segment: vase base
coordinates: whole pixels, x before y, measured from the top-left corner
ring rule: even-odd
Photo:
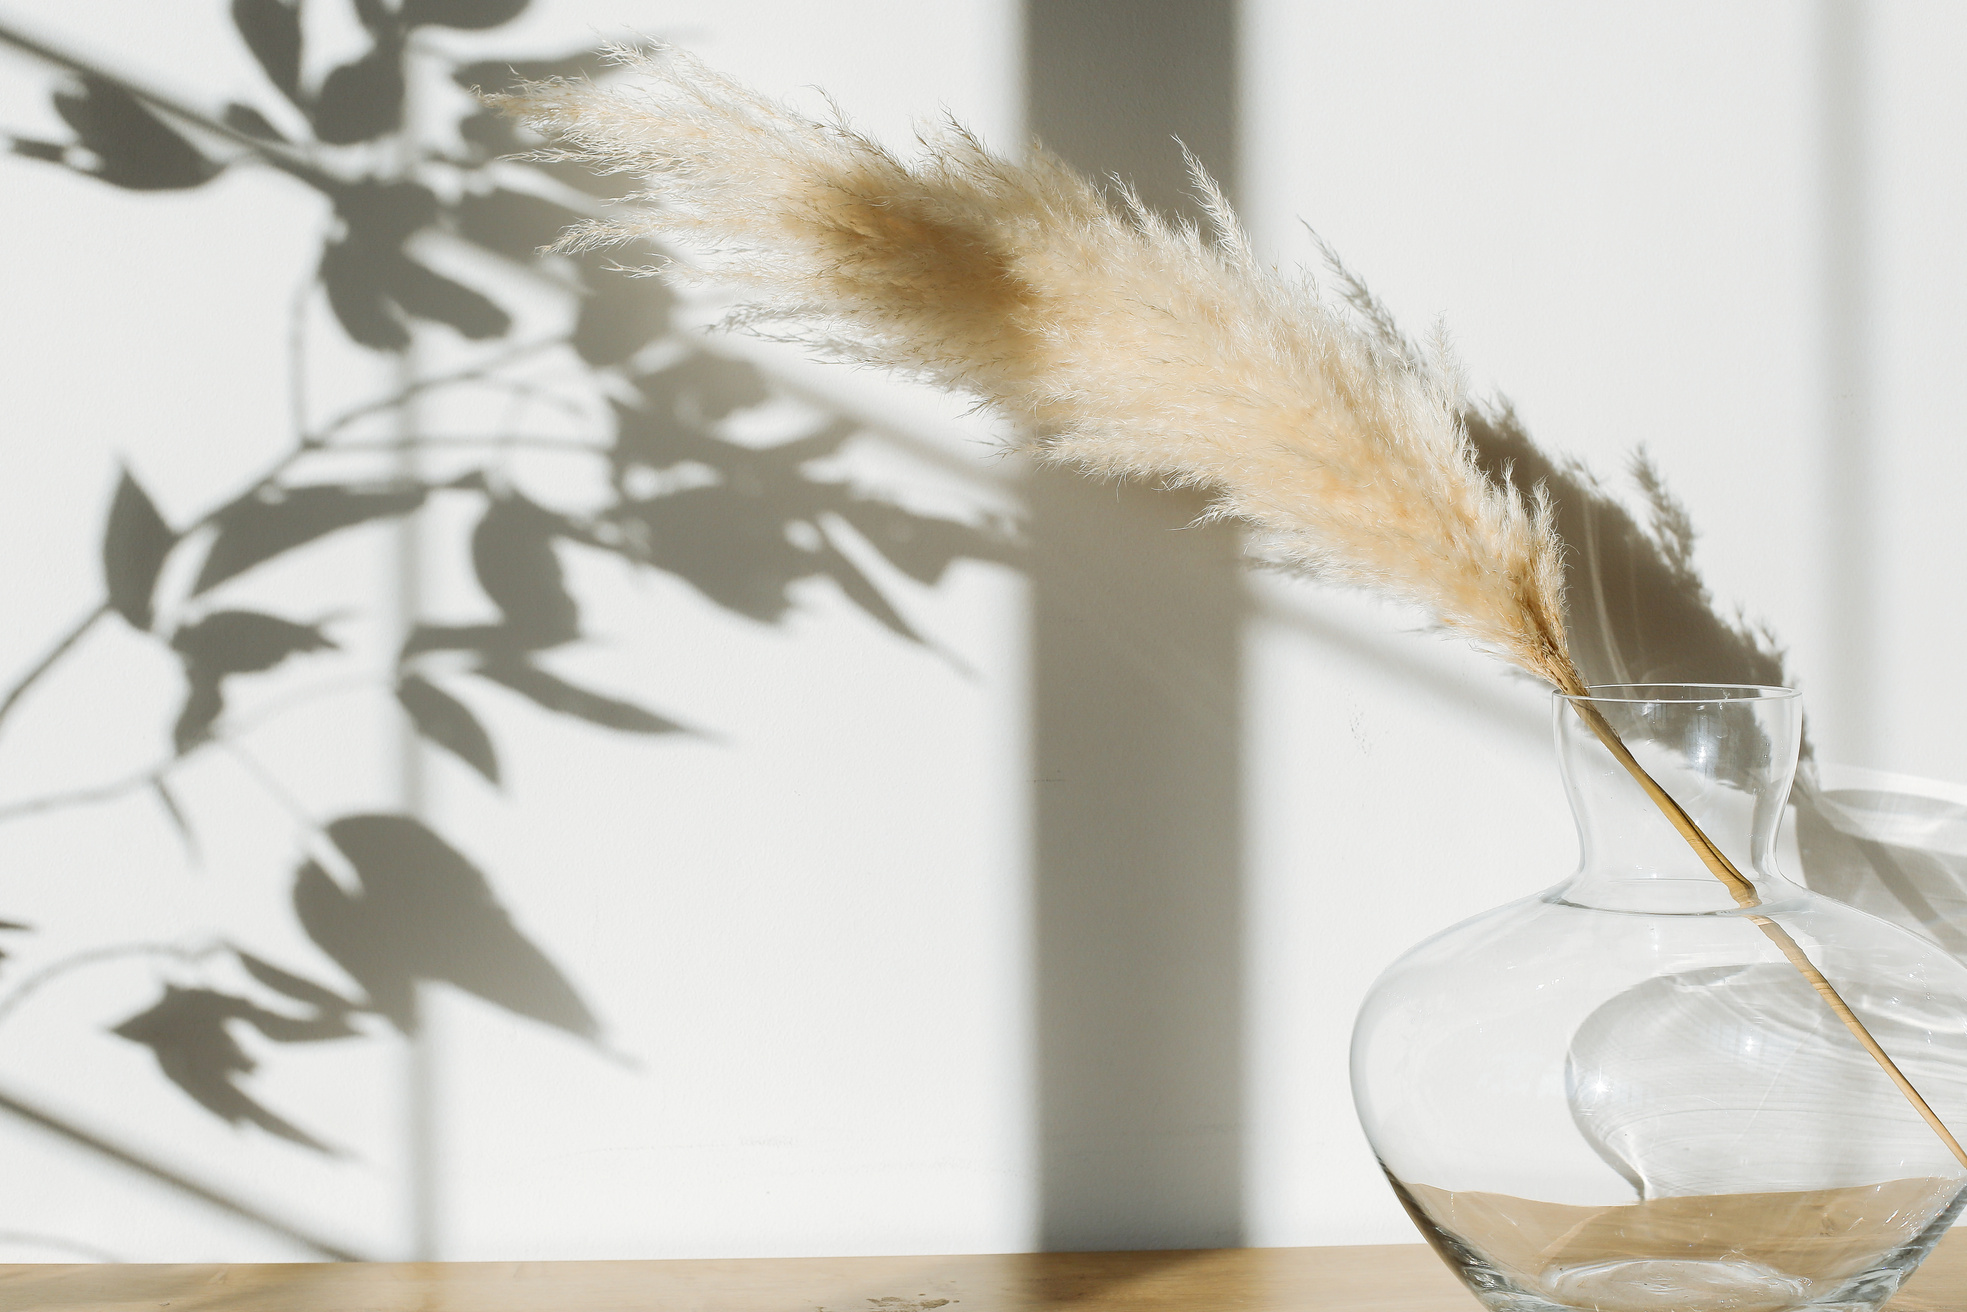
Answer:
[[[1431,1245],[1491,1312],[1876,1312],[1925,1258],[1967,1202],[1958,1182],[1931,1179],[1898,1181],[1852,1189],[1668,1199],[1608,1208],[1569,1207],[1493,1194],[1453,1193],[1423,1185],[1406,1186],[1389,1175],[1398,1196]]]
[[[1808,1301],[1808,1290],[1797,1287],[1805,1283],[1770,1272],[1661,1270],[1682,1264],[1631,1263],[1631,1267],[1655,1269],[1595,1272],[1566,1292],[1568,1301],[1558,1302],[1521,1288],[1493,1271],[1457,1270],[1489,1312],[1879,1312],[1910,1271],[1893,1272],[1890,1279],[1876,1282],[1877,1296],[1851,1302],[1846,1288],[1826,1302]]]

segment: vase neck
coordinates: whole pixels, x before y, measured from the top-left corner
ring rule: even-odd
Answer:
[[[1579,871],[1562,889],[1565,901],[1624,910],[1701,912],[1734,908],[1736,900],[1589,726],[1579,710],[1597,713],[1644,768],[1766,898],[1792,887],[1774,864],[1777,835],[1797,760],[1801,723],[1799,698],[1786,689],[1704,685],[1624,685],[1594,688],[1592,698],[1556,697],[1554,711],[1560,765],[1579,830],[1582,853]]]

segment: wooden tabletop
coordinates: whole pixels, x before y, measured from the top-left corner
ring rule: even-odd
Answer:
[[[951,1312],[1107,1312],[1478,1312],[1479,1305],[1423,1245],[1033,1255],[532,1263],[0,1266],[0,1307],[9,1312],[470,1312],[928,1312],[939,1307]],[[1967,1233],[1950,1237],[1893,1303],[1888,1312],[1960,1312],[1967,1307]]]

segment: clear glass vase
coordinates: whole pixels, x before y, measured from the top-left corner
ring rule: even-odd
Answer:
[[[1557,744],[1583,847],[1580,869],[1554,888],[1465,921],[1410,950],[1373,985],[1357,1022],[1351,1058],[1355,1100],[1366,1134],[1401,1201],[1430,1242],[1485,1305],[1500,1312],[1775,1312],[1805,1308],[1868,1312],[1883,1303],[1932,1248],[1967,1199],[1967,1171],[1755,917],[1787,930],[1948,1127],[1967,1132],[1967,969],[1926,940],[1791,883],[1777,868],[1774,849],[1800,742],[1800,701],[1784,688],[1631,684],[1555,701]],[[1573,700],[1599,712],[1642,764],[1754,884],[1762,905],[1743,909],[1576,713]]]

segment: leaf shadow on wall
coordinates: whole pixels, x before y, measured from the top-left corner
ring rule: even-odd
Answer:
[[[589,640],[565,558],[596,552],[682,582],[705,603],[767,625],[785,621],[811,581],[824,580],[890,636],[929,649],[895,588],[939,583],[958,559],[1020,564],[1014,528],[1000,517],[930,515],[830,470],[859,426],[826,414],[766,445],[730,436],[725,421],[776,396],[757,368],[706,351],[662,283],[623,276],[611,255],[542,255],[561,230],[634,185],[554,164],[506,160],[533,145],[459,89],[503,90],[522,79],[602,73],[599,52],[454,65],[404,55],[417,28],[497,29],[527,4],[350,0],[367,47],[310,83],[297,0],[233,0],[235,33],[265,75],[268,95],[207,119],[67,52],[52,51],[0,24],[0,38],[68,70],[51,97],[71,139],[13,139],[22,168],[53,165],[130,192],[193,191],[247,162],[265,166],[319,197],[332,217],[310,292],[350,342],[399,365],[409,384],[292,433],[273,471],[215,497],[209,513],[173,524],[131,468],[119,474],[101,538],[102,595],[95,610],[6,692],[0,722],[101,623],[154,642],[183,672],[165,760],[127,780],[0,805],[0,820],[148,793],[197,860],[202,835],[234,823],[230,808],[186,805],[172,781],[185,762],[236,747],[258,724],[247,691],[273,677],[326,688],[365,673],[339,632],[345,624],[392,623],[397,600],[382,579],[335,579],[337,597],[366,590],[360,613],[331,613],[298,591],[277,608],[246,603],[234,587],[345,536],[417,521],[422,534],[462,520],[429,511],[469,506],[467,552],[484,615],[470,622],[414,616],[375,695],[398,709],[398,730],[458,759],[492,789],[509,787],[509,770],[479,708],[499,698],[571,724],[652,741],[715,734],[626,690],[595,687],[569,673],[562,655]],[[439,983],[606,1054],[605,1000],[590,999],[497,893],[499,876],[415,814],[382,812],[318,816],[285,780],[265,785],[294,814],[302,858],[265,876],[285,882],[297,926],[343,978],[316,978],[216,923],[217,947],[190,954],[165,944],[130,950],[172,964],[151,1004],[107,1027],[114,1039],[149,1049],[160,1075],[197,1109],[221,1121],[329,1157],[350,1150],[266,1100],[253,1084],[257,1065],[299,1045],[374,1042],[381,1022],[405,1038],[420,1030],[419,987]],[[348,1244],[288,1222],[1,1092],[0,1109],[332,1257],[350,1256]],[[599,430],[529,429],[511,417],[469,433],[420,433],[410,401],[465,386],[522,399],[507,416],[573,410],[602,417]],[[519,449],[590,463],[607,494],[600,502],[562,507],[529,490],[507,456]],[[462,110],[447,140],[411,139],[402,110],[413,75],[447,81]],[[551,341],[519,341],[513,287],[560,297],[568,329]],[[47,953],[16,998],[0,961],[0,1016],[55,974],[92,968],[103,952]],[[431,333],[478,362],[457,377],[420,377],[414,344]],[[435,159],[461,186],[433,186],[411,160]],[[475,253],[470,264],[432,261],[447,242]],[[524,371],[537,359],[559,362],[551,382]],[[406,475],[405,453],[444,473]],[[5,921],[12,949],[29,927]],[[361,717],[326,732],[362,733]]]

